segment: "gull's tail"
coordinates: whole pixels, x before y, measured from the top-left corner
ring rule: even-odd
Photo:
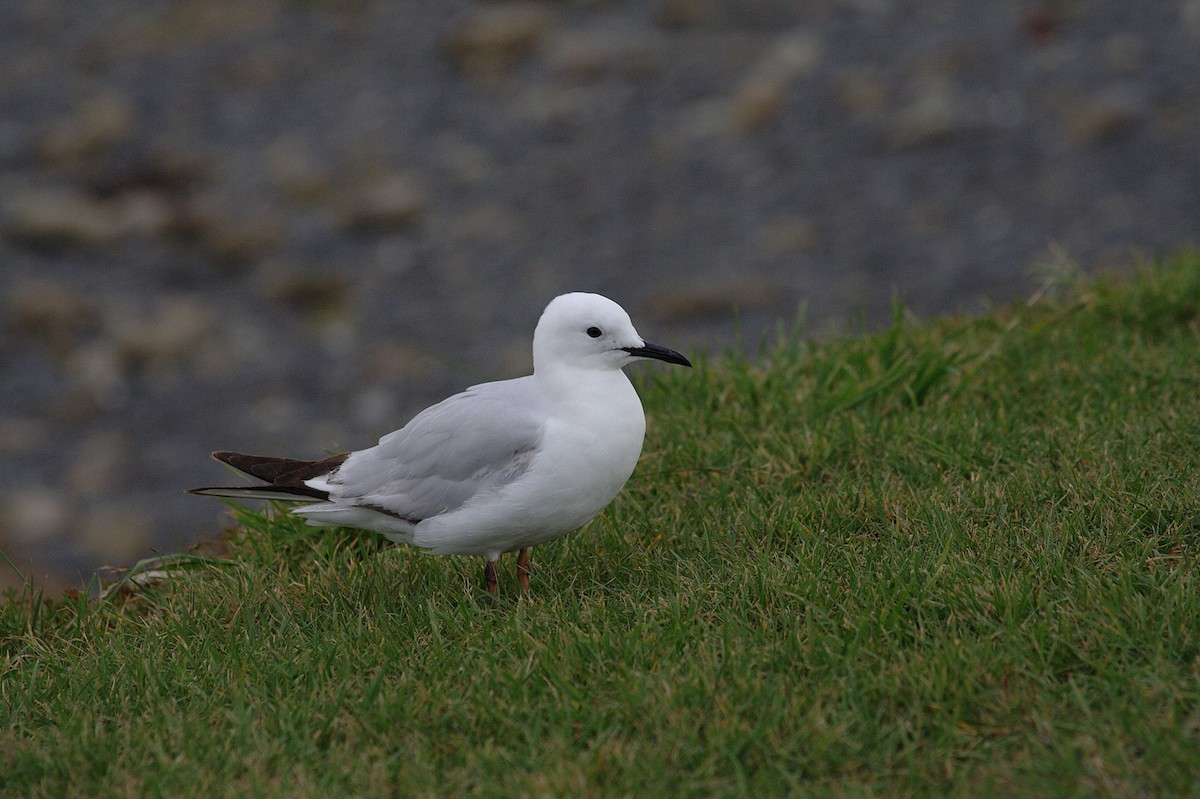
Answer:
[[[327,475],[338,468],[349,455],[344,453],[320,460],[310,461],[268,456],[258,456],[226,451],[212,452],[214,458],[246,474],[264,481],[267,485],[228,487],[207,487],[188,489],[191,494],[234,498],[315,502],[329,499],[329,492],[306,485],[306,481]]]

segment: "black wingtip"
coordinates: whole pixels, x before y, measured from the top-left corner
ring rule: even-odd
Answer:
[[[301,485],[291,486],[251,485],[238,487],[222,486],[185,489],[185,493],[202,496],[211,496],[235,499],[253,499],[257,500],[311,502],[328,500],[329,496],[328,492]]]

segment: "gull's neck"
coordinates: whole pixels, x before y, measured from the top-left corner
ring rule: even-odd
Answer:
[[[559,363],[537,367],[531,377],[549,394],[565,400],[604,403],[611,400],[616,392],[632,389],[632,385],[622,369],[607,369],[585,368]]]

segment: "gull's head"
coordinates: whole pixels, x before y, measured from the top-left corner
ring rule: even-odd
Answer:
[[[646,342],[636,331],[627,313],[616,303],[598,294],[584,293],[569,293],[554,298],[545,309],[535,329],[533,345],[534,370],[566,366],[583,369],[616,370],[637,359],[650,358],[687,366],[692,366],[685,357],[673,350]]]

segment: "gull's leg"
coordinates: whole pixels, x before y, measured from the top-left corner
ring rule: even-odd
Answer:
[[[497,572],[496,570],[497,560],[487,559],[485,569],[485,580],[488,593],[492,595],[497,595]]]
[[[521,548],[518,553],[517,562],[517,574],[518,580],[522,593],[529,593],[530,561],[530,552],[529,548]]]

